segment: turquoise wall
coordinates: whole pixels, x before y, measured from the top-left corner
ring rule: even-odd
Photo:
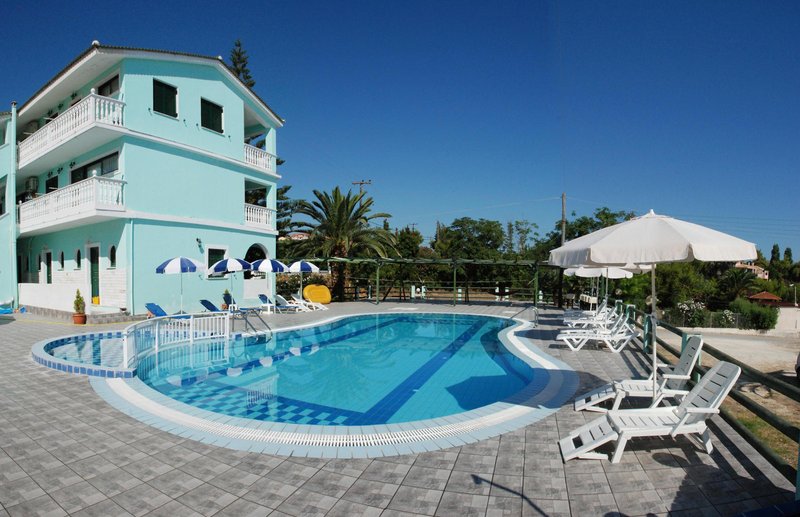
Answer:
[[[230,81],[213,66],[137,59],[126,59],[123,63],[126,126],[141,132],[186,144],[238,160],[243,160],[243,144],[245,135],[244,118],[244,99],[238,95]],[[175,118],[153,111],[153,78],[178,88],[177,110],[179,115]],[[223,134],[218,133],[201,127],[200,107],[201,97],[223,107]],[[266,150],[274,153],[274,146]]]
[[[266,249],[270,257],[275,257],[275,237],[257,233],[235,232],[187,224],[164,223],[146,220],[134,220],[132,234],[133,244],[131,248],[133,267],[129,269],[134,287],[132,306],[137,314],[145,313],[144,303],[149,302],[159,303],[168,313],[177,312],[180,307],[180,275],[163,275],[155,273],[155,268],[165,260],[178,256],[187,256],[205,264],[207,248],[217,246],[228,247],[228,258],[243,258],[251,244],[260,244]],[[183,275],[184,311],[200,313],[203,309],[199,302],[203,297],[220,306],[223,291],[228,288],[240,304],[244,302],[242,295],[243,283],[243,273],[237,273],[234,278],[210,279],[199,273],[188,273]],[[201,244],[196,243],[199,237]]]
[[[182,217],[188,217],[219,221],[240,225],[244,224],[244,199],[245,181],[254,181],[269,187],[268,206],[275,206],[275,184],[270,178],[246,168],[236,166],[166,145],[127,137],[124,149],[124,176],[126,180],[126,206],[130,210]]]
[[[16,245],[15,175],[16,165],[16,151],[15,112],[10,116],[3,117],[0,121],[3,139],[0,143],[0,185],[4,184],[4,188],[0,189],[0,196],[4,196],[5,213],[0,218],[0,302],[17,299],[16,284],[16,261],[14,253]]]

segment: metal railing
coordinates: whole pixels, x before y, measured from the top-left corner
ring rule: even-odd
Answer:
[[[23,167],[60,143],[70,138],[85,128],[95,123],[101,123],[120,127],[124,127],[124,114],[125,102],[98,95],[93,88],[90,94],[20,143],[18,147],[19,157],[19,167]]]
[[[223,313],[210,313],[192,314],[154,318],[135,323],[125,328],[122,341],[123,353],[123,367],[130,368],[135,366],[141,356],[152,351],[157,353],[161,347],[182,343],[193,344],[195,340],[221,339],[229,340],[232,328],[231,321],[234,314],[225,312]]]
[[[276,169],[276,157],[270,153],[249,144],[244,144],[244,161],[249,164],[271,173],[274,173]]]
[[[773,376],[764,373],[721,351],[705,341],[702,352],[718,360],[733,363],[741,368],[743,376],[761,384],[783,395],[794,402],[800,403],[800,389]],[[800,484],[797,467],[790,464],[777,454],[773,449],[739,421],[731,411],[722,406],[720,410],[723,417],[736,431],[789,480]],[[729,394],[730,398],[752,413],[771,427],[779,432],[795,444],[800,446],[800,427],[754,401],[736,390],[732,390]],[[658,321],[657,326],[681,337],[684,342],[687,334],[680,329],[666,322]],[[656,344],[676,357],[680,356],[681,351],[672,346],[656,334]],[[644,330],[644,322],[648,315],[637,309],[634,313],[637,317],[636,325]],[[702,354],[695,367],[698,377],[707,371],[708,367],[702,366]],[[651,337],[646,334],[643,338],[643,343],[648,343]],[[659,358],[665,362],[669,362],[668,358],[659,354]]]
[[[85,179],[63,188],[54,191],[21,204],[19,208],[18,218],[21,232],[27,231],[52,224],[69,217],[96,210],[109,210],[120,211],[125,210],[124,189],[125,180],[107,178],[98,176]]]

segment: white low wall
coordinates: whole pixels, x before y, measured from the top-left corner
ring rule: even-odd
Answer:
[[[245,300],[258,300],[258,294],[264,294],[271,298],[272,294],[271,284],[273,275],[268,274],[267,278],[261,279],[252,278],[243,281],[243,295]]]
[[[43,308],[72,312],[76,289],[80,289],[86,303],[87,311],[89,310],[91,303],[86,294],[91,292],[88,284],[84,285],[69,283],[62,284],[30,283],[23,283],[19,285],[20,306],[24,306],[28,305]]]

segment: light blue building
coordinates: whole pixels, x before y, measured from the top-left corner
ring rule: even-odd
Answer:
[[[154,268],[164,260],[183,254],[209,265],[223,257],[252,259],[274,257],[276,234],[276,131],[284,121],[218,58],[175,52],[108,46],[95,42],[25,102],[0,116],[0,303],[12,299],[16,305],[71,311],[76,288],[84,295],[89,313],[126,311],[142,315],[145,302],[158,302],[168,311],[177,311],[181,300],[178,275],[157,275]],[[199,298],[208,298],[219,305],[226,288],[240,301],[270,290],[271,278],[247,278],[239,272],[233,280],[196,274],[182,275],[186,311],[200,311]],[[263,150],[246,142],[254,139],[264,139]]]

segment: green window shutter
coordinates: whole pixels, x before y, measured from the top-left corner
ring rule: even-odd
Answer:
[[[177,117],[177,88],[161,82],[154,79],[153,84],[153,110],[160,113],[173,117]]]
[[[223,107],[201,98],[201,124],[203,127],[219,133],[223,133]]]

